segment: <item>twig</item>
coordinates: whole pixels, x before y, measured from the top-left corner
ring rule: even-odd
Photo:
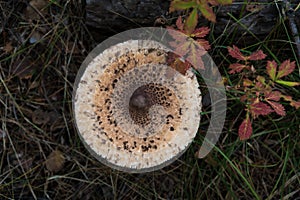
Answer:
[[[284,12],[283,14],[288,18],[289,24],[291,31],[293,37],[296,45],[297,51],[297,55],[300,63],[300,41],[299,32],[297,26],[295,22],[295,13],[296,9],[294,10],[291,6],[291,4],[289,0],[283,0],[283,1],[285,8],[283,12]]]

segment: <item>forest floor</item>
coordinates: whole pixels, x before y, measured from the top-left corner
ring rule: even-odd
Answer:
[[[130,174],[114,170],[100,163],[84,147],[77,133],[72,113],[72,93],[74,81],[81,64],[88,54],[97,44],[84,20],[84,8],[75,1],[31,1],[37,10],[22,1],[0,1],[0,117],[0,199],[154,199],[300,199],[300,111],[286,104],[286,116],[282,117],[273,114],[253,121],[253,135],[249,140],[239,141],[238,130],[244,110],[243,104],[234,93],[228,92],[227,113],[224,128],[220,139],[211,153],[203,159],[198,159],[195,155],[201,145],[205,130],[201,128],[194,141],[185,153],[175,162],[161,170],[140,174]],[[263,37],[253,37],[250,42],[242,37],[256,34],[225,33],[216,38],[213,25],[208,39],[212,45],[211,56],[215,61],[221,73],[227,80],[228,87],[233,87],[236,77],[227,74],[229,62],[226,58],[227,46],[237,45],[250,49],[269,49],[272,54],[269,59],[297,61],[296,68],[289,78],[300,83],[300,67],[292,37],[285,20],[278,20],[278,23],[270,33]],[[300,100],[299,86],[294,88],[284,87],[278,88],[284,93],[292,94],[294,99]],[[200,126],[207,126],[210,118],[203,113]]]

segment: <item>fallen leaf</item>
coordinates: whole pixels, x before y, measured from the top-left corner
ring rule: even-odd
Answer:
[[[49,3],[47,0],[31,0],[25,10],[25,13],[24,13],[27,20],[36,20],[41,18],[41,15],[43,15],[47,14],[48,10],[47,7]]]
[[[265,8],[265,5],[259,4],[250,4],[246,5],[246,10],[253,13],[258,12]]]
[[[12,73],[17,76],[21,79],[30,79],[32,77],[33,73],[33,72],[36,68],[35,62],[30,58],[27,57],[23,59],[16,59],[12,66]]]
[[[33,123],[39,125],[44,125],[46,124],[50,121],[50,117],[47,112],[45,112],[39,109],[35,110],[32,114],[32,119]]]
[[[62,152],[58,150],[56,150],[51,153],[50,154],[47,158],[46,163],[46,168],[51,172],[56,172],[60,171],[63,167],[65,161],[65,157],[64,157]]]
[[[3,48],[3,51],[7,54],[11,52],[12,52],[13,48],[14,49],[12,45],[12,42],[8,42],[8,44],[7,42]]]

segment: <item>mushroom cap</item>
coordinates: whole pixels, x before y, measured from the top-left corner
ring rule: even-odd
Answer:
[[[195,136],[199,127],[201,106],[201,99],[199,87],[196,77],[190,69],[184,75],[167,65],[167,53],[171,51],[160,43],[152,40],[128,40],[128,41],[116,44],[106,49],[86,64],[82,65],[76,79],[73,97],[73,104],[75,120],[79,135],[88,150],[101,162],[115,169],[128,172],[145,172],[159,169],[176,160],[187,148]],[[139,46],[141,42],[145,45]]]

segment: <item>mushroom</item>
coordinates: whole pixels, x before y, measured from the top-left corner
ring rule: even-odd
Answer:
[[[114,45],[106,49],[98,55],[83,64],[76,78],[73,96],[73,103],[75,122],[81,139],[86,147],[98,160],[112,168],[128,172],[145,172],[159,169],[176,160],[187,148],[197,133],[200,121],[201,99],[199,87],[196,77],[190,69],[184,75],[167,65],[167,55],[170,50],[159,42],[152,40],[129,40]]]

